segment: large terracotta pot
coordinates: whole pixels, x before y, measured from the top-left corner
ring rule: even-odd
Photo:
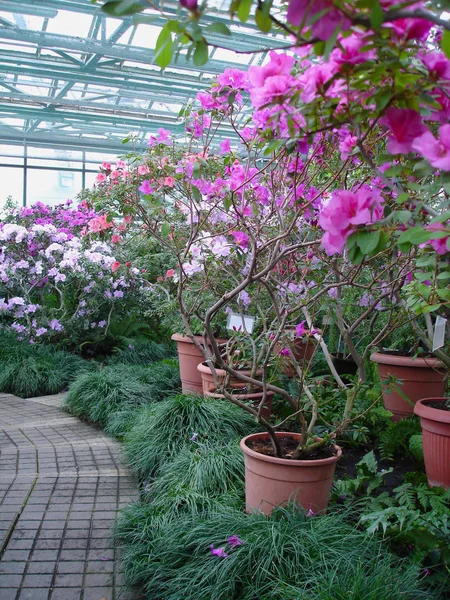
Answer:
[[[276,356],[280,356],[282,349],[288,347],[291,353],[291,356],[282,356],[280,357],[282,361],[284,374],[288,377],[294,377],[297,375],[296,366],[291,357],[292,355],[296,362],[304,362],[309,363],[313,357],[318,343],[313,336],[295,337],[295,328],[288,328],[284,334],[289,337],[289,344],[283,342],[282,338],[275,344],[274,349]],[[318,334],[322,334],[322,330],[316,330]]]
[[[201,375],[197,369],[198,365],[204,361],[204,357],[189,337],[176,333],[171,336],[171,339],[177,342],[177,347],[179,360],[180,376],[182,384],[182,389],[183,393],[195,393],[202,394],[203,389]],[[196,341],[203,345],[203,337],[199,336],[195,336]],[[217,343],[225,343],[227,340],[218,339]]]
[[[413,407],[418,400],[428,397],[443,397],[445,390],[446,368],[437,358],[413,358],[392,354],[375,352],[371,355],[370,360],[378,364],[378,371],[383,390],[383,399],[385,408],[393,413],[392,421],[398,421],[413,414]],[[401,394],[384,384],[390,375],[394,376],[403,383],[399,387]],[[403,396],[409,397],[409,403]]]
[[[261,511],[265,514],[270,514],[275,507],[286,504],[289,500],[294,500],[300,503],[307,511],[311,510],[315,513],[326,510],[336,465],[343,451],[336,445],[336,456],[318,460],[295,460],[283,459],[260,454],[250,449],[247,444],[248,440],[268,439],[268,433],[257,433],[244,437],[240,443],[241,448],[244,453],[245,471],[246,505],[247,512]],[[278,437],[290,436],[300,441],[300,434],[277,432]]]
[[[427,402],[444,402],[448,399],[441,397],[420,399],[415,405],[414,411],[420,418],[423,435],[423,447],[425,466],[429,485],[450,488],[450,411],[442,410],[431,406],[427,406]]]
[[[238,400],[245,402],[249,402],[256,408],[258,408],[263,396],[263,391],[259,392],[237,394],[233,394]],[[273,397],[275,392],[268,391],[266,394],[266,400],[262,409],[261,414],[266,420],[270,419]],[[213,391],[208,391],[203,394],[207,397],[210,397],[220,399],[225,399],[223,394],[217,393]]]
[[[211,370],[207,363],[203,362],[196,366],[201,375],[203,394],[214,391],[218,386],[215,384],[213,375]],[[234,377],[230,377],[228,386],[232,388],[238,388],[247,387],[248,384]],[[215,368],[219,382],[219,386],[225,381],[227,373],[224,369]],[[251,370],[245,370],[243,369],[239,371],[245,375],[251,377]],[[262,370],[257,370],[255,375],[259,378],[262,374]]]

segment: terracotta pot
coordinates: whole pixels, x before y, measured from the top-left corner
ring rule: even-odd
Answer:
[[[218,386],[215,384],[212,372],[209,366],[204,361],[197,366],[197,368],[201,375],[203,394],[214,391]],[[228,387],[237,388],[247,387],[248,384],[234,377],[231,377],[228,384]],[[225,381],[227,373],[224,369],[215,368],[219,382],[219,386]],[[251,370],[243,369],[239,371],[245,375],[251,377]],[[260,378],[262,374],[262,370],[257,370],[255,376]]]
[[[337,455],[325,459],[313,460],[292,460],[273,457],[260,454],[249,448],[247,444],[248,440],[269,439],[268,432],[251,434],[240,441],[241,448],[244,453],[246,498],[246,508],[248,512],[261,511],[265,514],[270,514],[275,507],[286,504],[289,500],[294,500],[300,503],[307,511],[311,509],[314,513],[325,511],[327,507],[336,464],[342,454],[342,450],[335,445]],[[277,432],[277,437],[283,437],[288,436],[300,441],[301,434]]]
[[[262,400],[263,394],[262,392],[252,392],[254,393],[232,394],[240,400],[247,402],[251,402],[256,409]],[[268,391],[266,394],[266,401],[261,412],[262,416],[269,421],[271,413],[272,403],[274,392]],[[209,397],[226,400],[223,394],[218,393],[213,391],[205,392],[204,396]]]
[[[397,355],[377,352],[371,355],[370,360],[378,364],[378,371],[383,390],[383,402],[386,409],[393,413],[392,421],[398,421],[413,414],[413,407],[418,400],[428,397],[443,397],[445,390],[446,368],[437,358],[413,358]],[[390,375],[394,376],[403,383],[399,387],[401,394],[383,384]],[[405,399],[403,395],[408,396],[410,403]]]
[[[293,357],[298,363],[303,361],[309,363],[313,357],[317,346],[317,342],[314,337],[310,336],[303,337],[295,337],[295,329],[287,329],[285,334],[291,337],[289,345],[280,340],[275,344],[274,351],[276,356],[280,356],[281,350],[286,347],[289,347]],[[288,377],[295,377],[297,373],[294,362],[290,356],[281,356],[284,374]],[[315,330],[321,335],[321,330]]]
[[[444,402],[448,399],[441,397],[420,399],[414,406],[414,414],[419,415],[423,434],[423,447],[425,466],[429,485],[450,488],[450,411],[441,410],[424,404],[428,401],[440,402]]]
[[[189,337],[176,333],[171,336],[171,339],[177,342],[177,346],[180,369],[180,376],[182,384],[182,389],[183,393],[195,393],[202,394],[202,382],[201,375],[197,369],[198,365],[204,361],[204,357]],[[195,336],[196,341],[203,345],[203,336]],[[219,338],[217,341],[220,344],[227,341]]]

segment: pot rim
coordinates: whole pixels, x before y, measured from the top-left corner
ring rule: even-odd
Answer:
[[[190,337],[183,334],[177,333],[175,333],[171,335],[171,339],[174,341],[179,342],[189,343],[193,344],[192,340]],[[217,343],[222,344],[227,342],[229,340],[222,338],[215,338]],[[201,336],[195,335],[194,337],[198,342],[202,344],[203,342],[203,336]]]
[[[323,459],[303,460],[294,460],[286,459],[264,455],[256,452],[247,446],[246,442],[251,439],[255,439],[263,437],[268,438],[269,434],[266,432],[257,433],[251,434],[241,439],[240,444],[241,449],[245,454],[254,459],[282,466],[301,467],[318,467],[336,462],[342,457],[342,449],[334,443],[333,447],[337,450],[337,455]],[[292,437],[297,439],[301,438],[301,434],[289,432],[275,432],[276,437]],[[317,440],[321,438],[314,438]]]
[[[197,366],[197,370],[201,372],[202,373],[208,373],[212,374],[212,371],[206,361],[204,361]],[[216,372],[219,374],[224,374],[226,373],[225,369],[220,369],[222,368],[215,367]],[[242,373],[251,373],[251,369],[234,369]],[[262,369],[257,369],[256,373],[262,373]],[[246,382],[242,382],[243,384]]]
[[[380,352],[375,352],[370,355],[370,360],[375,363],[403,367],[432,368],[446,371],[445,370],[445,365],[438,359],[434,357],[430,357],[426,358],[418,357],[414,359],[406,356],[398,356],[387,354]]]
[[[259,392],[239,394],[231,394],[239,399],[253,399],[262,396],[264,392]],[[210,391],[204,393],[204,396],[216,398],[224,398],[223,394],[216,392],[208,392]],[[266,393],[266,398],[272,397],[276,394],[272,391],[268,390]],[[238,390],[242,388],[240,388],[233,388]]]
[[[433,407],[428,406],[422,403],[429,401],[440,401],[444,402],[450,399],[443,397],[430,397],[421,399],[415,404],[414,409],[414,413],[420,417],[426,419],[443,423],[450,423],[450,411],[445,411],[437,409]]]

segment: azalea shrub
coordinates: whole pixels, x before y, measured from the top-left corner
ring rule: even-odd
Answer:
[[[185,330],[190,336],[199,322],[211,346],[203,346],[205,359],[250,386],[280,394],[289,403],[302,431],[302,449],[312,437],[321,408],[308,379],[308,361],[296,359],[296,344],[310,342],[321,351],[339,388],[347,388],[334,368],[326,342],[328,325],[334,322],[357,368],[359,381],[367,379],[366,364],[371,352],[398,330],[408,325],[424,351],[431,351],[435,316],[448,316],[450,309],[449,271],[450,237],[448,194],[450,157],[446,136],[449,129],[448,83],[450,71],[447,24],[438,16],[414,5],[421,18],[396,9],[392,1],[372,6],[337,1],[314,4],[292,0],[279,17],[290,35],[291,52],[271,51],[264,65],[249,67],[248,72],[227,68],[206,91],[198,93],[197,102],[180,112],[186,122],[186,144],[179,144],[165,128],[149,139],[147,153],[130,153],[122,164],[101,166],[97,187],[99,205],[142,224],[143,234],[153,237],[171,253],[174,261],[160,281],[169,296],[176,299]],[[262,370],[262,377],[247,377],[231,364],[236,344],[220,347],[214,338],[219,321],[229,312],[256,317],[252,338],[253,366]],[[277,375],[288,361],[302,384],[296,397],[278,385]],[[349,390],[346,405],[334,424],[339,432],[353,423],[357,389]],[[207,5],[185,4],[192,22],[186,28],[200,27]],[[219,391],[270,427],[258,410],[244,404],[224,388]],[[348,298],[362,309],[352,323],[345,318],[344,309]],[[183,32],[182,16],[167,25],[166,37]],[[258,6],[256,19],[260,28],[263,16],[272,22],[271,5]],[[435,354],[449,367],[449,337]],[[197,61],[199,43],[207,43],[199,29],[192,37]],[[104,4],[116,12],[124,3]],[[230,7],[240,15],[240,1]]]
[[[140,270],[124,260],[125,254],[115,238],[119,237],[114,222],[104,214],[99,214],[84,205],[73,208],[67,203],[53,208],[39,203],[34,206],[14,209],[0,222],[0,241],[2,245],[0,260],[0,319],[3,327],[14,332],[19,340],[56,343],[75,348],[88,344],[94,344],[107,337],[113,321],[124,320],[131,315],[135,317],[145,304],[145,281]]]

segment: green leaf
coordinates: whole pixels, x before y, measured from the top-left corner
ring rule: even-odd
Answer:
[[[372,232],[362,232],[358,234],[357,243],[361,251],[365,255],[370,254],[378,245],[380,238],[380,231],[376,231]]]
[[[271,20],[269,16],[269,15],[264,14],[264,12],[258,8],[257,7],[255,14],[255,21],[258,27],[262,32],[266,33],[270,32],[272,24]]]
[[[329,58],[332,51],[333,50],[337,40],[337,38],[340,32],[341,28],[340,24],[338,27],[336,27],[332,34],[327,40],[325,44],[324,51],[323,55],[325,60],[328,61]]]
[[[171,230],[170,224],[168,223],[163,223],[161,228],[161,232],[164,237],[166,237],[170,234]]]
[[[378,30],[381,26],[383,22],[384,18],[383,10],[378,0],[373,0],[372,5],[372,9],[370,15],[370,21],[371,25],[374,30]]]
[[[197,43],[195,49],[193,56],[193,63],[197,66],[201,66],[205,64],[208,60],[209,56],[208,47],[207,41],[203,39]]]
[[[192,193],[196,201],[199,202],[202,200],[202,196],[200,192],[198,187],[193,185],[191,189],[192,189]]]
[[[450,31],[446,30],[445,30],[442,36],[441,41],[441,47],[445,55],[449,58],[450,58]]]
[[[437,275],[437,279],[439,280],[443,280],[450,279],[450,272],[446,271],[445,271],[443,272],[442,272]]]
[[[111,0],[102,5],[101,10],[107,14],[114,17],[121,17],[137,13],[142,11],[146,8],[141,2],[134,0]]]
[[[351,262],[356,265],[360,265],[363,262],[364,258],[364,254],[362,253],[357,245],[356,245],[351,248],[350,248],[348,253],[348,257]]]
[[[165,23],[167,24],[162,28],[160,33],[157,39],[155,49],[155,61],[157,65],[163,69],[168,66],[172,58],[173,54],[173,44],[172,35],[169,23]]]
[[[220,35],[229,36],[231,36],[231,32],[230,30],[224,23],[220,22],[216,22],[211,24],[206,27],[206,31],[209,33],[216,33]]]
[[[241,22],[245,22],[248,20],[253,0],[241,0],[237,12],[238,17]]]
[[[223,201],[225,211],[228,212],[231,207],[232,203],[231,198],[229,197],[225,197]]]
[[[410,197],[408,193],[402,192],[404,193],[399,194],[395,200],[397,204],[403,204],[408,201]]]

